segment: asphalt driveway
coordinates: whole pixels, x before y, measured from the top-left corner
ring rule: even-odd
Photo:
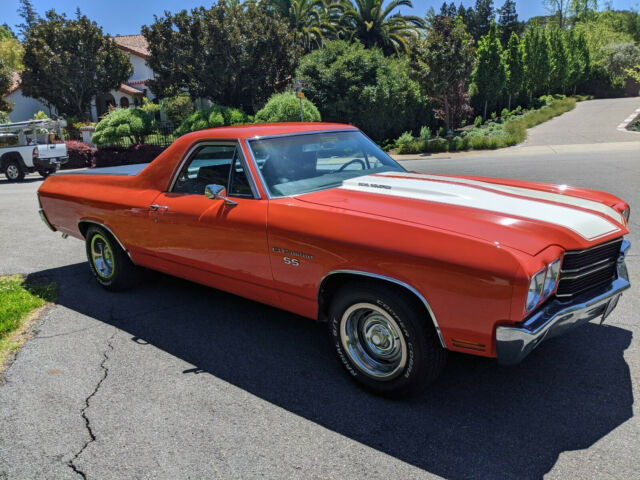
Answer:
[[[19,185],[0,181],[0,274],[25,273],[37,280],[56,280],[60,287],[60,301],[39,320],[36,335],[23,347],[0,389],[0,479],[65,478],[302,478],[467,478],[634,478],[640,470],[640,425],[636,399],[640,393],[640,256],[640,142],[635,146],[626,138],[622,142],[551,149],[535,146],[442,159],[420,159],[405,162],[406,167],[423,171],[509,177],[572,184],[611,191],[632,204],[632,249],[628,264],[633,285],[605,325],[589,324],[563,337],[548,341],[516,368],[500,368],[491,360],[453,354],[443,376],[422,396],[403,402],[378,399],[359,390],[343,373],[330,348],[324,326],[285,312],[190,283],[154,273],[137,289],[115,295],[102,290],[92,281],[81,242],[49,232],[37,217],[37,177]]]
[[[583,144],[640,141],[640,133],[619,130],[618,127],[626,118],[634,113],[636,109],[640,108],[640,100],[637,96],[632,98],[602,99],[582,102],[578,102],[573,110],[529,130],[524,146]]]

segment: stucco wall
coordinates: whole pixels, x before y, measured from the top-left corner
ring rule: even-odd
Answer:
[[[26,121],[32,118],[40,109],[49,115],[57,113],[56,112],[55,108],[50,109],[44,104],[38,100],[33,98],[23,96],[21,88],[4,97],[7,102],[13,102],[14,110],[9,115],[12,122]]]
[[[133,73],[129,80],[130,81],[147,80],[153,78],[153,72],[146,63],[146,60],[135,55],[129,53],[129,58],[131,63],[133,67]]]

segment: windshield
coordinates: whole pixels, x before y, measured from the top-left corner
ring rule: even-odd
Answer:
[[[383,172],[402,171],[405,170],[358,130],[283,136],[250,140],[249,145],[270,194],[275,197],[296,195],[340,186],[344,180],[364,175]]]

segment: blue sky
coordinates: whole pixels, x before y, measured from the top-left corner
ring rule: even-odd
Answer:
[[[77,0],[31,0],[39,14],[53,8],[60,13],[64,12],[71,16],[79,5],[85,14],[102,26],[105,32],[113,35],[118,34],[130,34],[139,33],[141,25],[153,23],[153,14],[162,15],[166,9],[173,12],[186,8],[188,9],[203,5],[210,5],[211,1],[201,0],[95,0],[88,2]],[[545,14],[541,0],[516,0],[517,9],[520,19],[526,19],[532,16]],[[16,11],[19,5],[18,0],[1,0],[2,8],[0,16],[0,24],[7,22],[11,27],[22,22]],[[414,7],[411,13],[422,16],[431,5],[438,11],[444,0],[435,1],[428,0],[413,0]],[[640,8],[640,0],[613,0],[612,4],[614,9]],[[465,0],[461,2],[466,6],[474,5],[476,0]],[[503,4],[505,0],[497,0],[493,3],[498,7]],[[600,0],[599,3],[602,7],[606,1]],[[409,9],[404,9],[403,13],[409,13]]]

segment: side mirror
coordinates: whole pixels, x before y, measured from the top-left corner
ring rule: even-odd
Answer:
[[[238,204],[238,203],[226,197],[226,189],[224,186],[216,184],[210,184],[206,185],[204,193],[206,198],[211,199],[220,200],[224,200],[226,205],[234,206]]]

